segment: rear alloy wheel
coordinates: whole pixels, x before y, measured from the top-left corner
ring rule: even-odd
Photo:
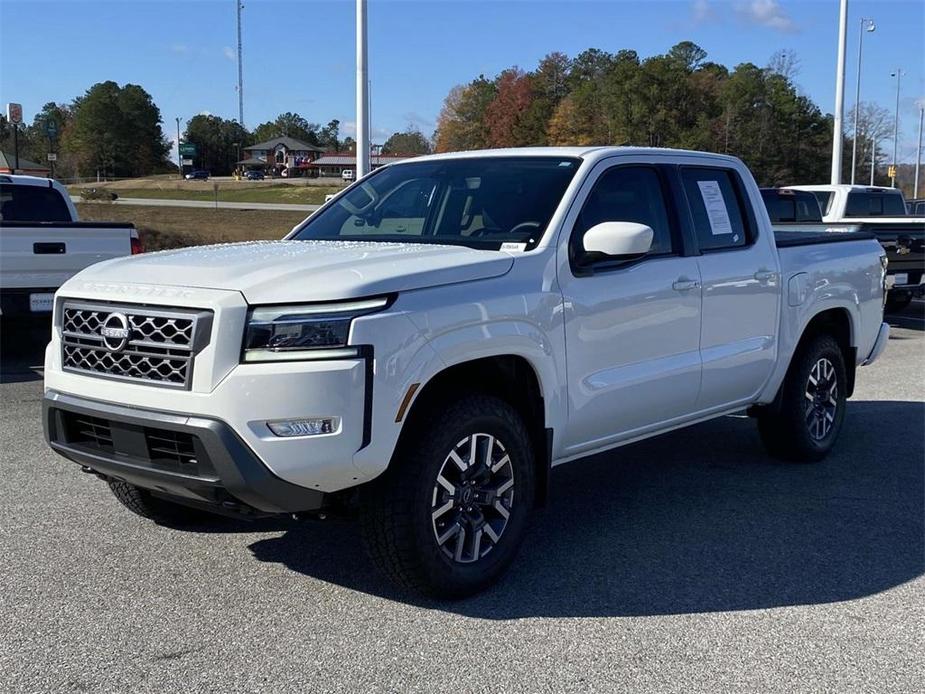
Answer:
[[[381,571],[400,587],[435,597],[460,598],[482,590],[496,580],[510,565],[522,540],[533,501],[535,472],[530,437],[518,412],[507,402],[493,396],[475,395],[435,408],[420,418],[405,435],[387,471],[364,490],[360,506],[361,529],[369,556]]]
[[[803,346],[794,357],[779,394],[779,407],[758,414],[758,427],[763,442],[771,454],[782,459],[801,462],[818,461],[825,457],[834,445],[842,425],[846,409],[847,381],[844,356],[839,345],[830,335],[819,335]]]

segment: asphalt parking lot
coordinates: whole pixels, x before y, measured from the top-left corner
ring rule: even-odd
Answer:
[[[376,575],[362,552],[355,527],[347,521],[244,523],[221,519],[190,531],[160,527],[130,514],[111,497],[105,485],[49,451],[42,440],[40,415],[42,330],[26,332],[3,325],[0,508],[0,692],[47,692],[602,691],[913,692],[925,679],[925,304],[919,302],[901,316],[890,316],[894,333],[882,361],[861,371],[837,452],[822,464],[803,466],[780,464],[765,456],[751,420],[732,416],[557,469],[549,507],[536,513],[531,533],[512,572],[492,591],[459,603],[427,602],[395,591]]]

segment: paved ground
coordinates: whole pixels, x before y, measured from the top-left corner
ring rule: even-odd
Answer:
[[[244,524],[223,520],[190,532],[158,527],[119,508],[102,484],[49,452],[41,441],[39,376],[28,366],[39,362],[39,343],[7,330],[4,341],[0,459],[0,692],[240,692],[405,691],[914,692],[925,682],[925,502],[925,333],[925,305],[919,303],[900,320],[882,362],[862,371],[837,453],[821,465],[797,466],[774,463],[762,453],[751,421],[733,416],[557,470],[550,508],[540,512],[517,564],[501,585],[481,596],[459,603],[424,602],[393,591],[376,576],[360,549],[354,526],[346,522]]]
[[[149,206],[162,207],[179,207],[233,209],[252,210],[277,210],[311,212],[318,210],[322,206],[317,204],[264,203],[240,202],[215,202],[196,200],[157,199],[139,198],[125,198],[121,197],[116,200],[104,204]],[[70,195],[72,202],[77,203],[86,202],[80,196]]]

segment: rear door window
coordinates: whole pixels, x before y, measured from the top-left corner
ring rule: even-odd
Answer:
[[[906,211],[902,195],[897,193],[874,191],[858,191],[848,193],[845,217],[897,216],[906,216]]]
[[[5,221],[28,222],[72,222],[69,209],[60,193],[55,189],[42,186],[10,184],[0,184],[0,220]]]
[[[744,209],[740,197],[737,179],[732,171],[725,169],[683,167],[681,171],[681,175],[692,216],[699,247],[703,251],[730,249],[744,247],[750,242]]]
[[[823,215],[827,215],[829,213],[834,196],[834,193],[830,191],[813,191]]]

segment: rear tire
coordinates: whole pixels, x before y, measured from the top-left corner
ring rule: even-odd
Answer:
[[[761,412],[757,419],[760,436],[768,452],[777,458],[797,462],[815,462],[823,459],[833,448],[843,423],[846,406],[847,381],[844,357],[838,344],[830,335],[819,335],[811,340],[795,355],[781,389],[779,408],[776,413]]]
[[[178,526],[202,523],[208,515],[204,512],[153,496],[150,492],[123,481],[110,478],[107,482],[115,498],[128,509],[137,515],[165,525]]]
[[[485,589],[499,578],[512,562],[520,545],[534,500],[535,474],[530,437],[519,413],[502,399],[475,394],[436,408],[414,427],[395,454],[388,470],[365,490],[361,503],[360,523],[365,546],[376,567],[399,587],[437,598],[461,598]]]

